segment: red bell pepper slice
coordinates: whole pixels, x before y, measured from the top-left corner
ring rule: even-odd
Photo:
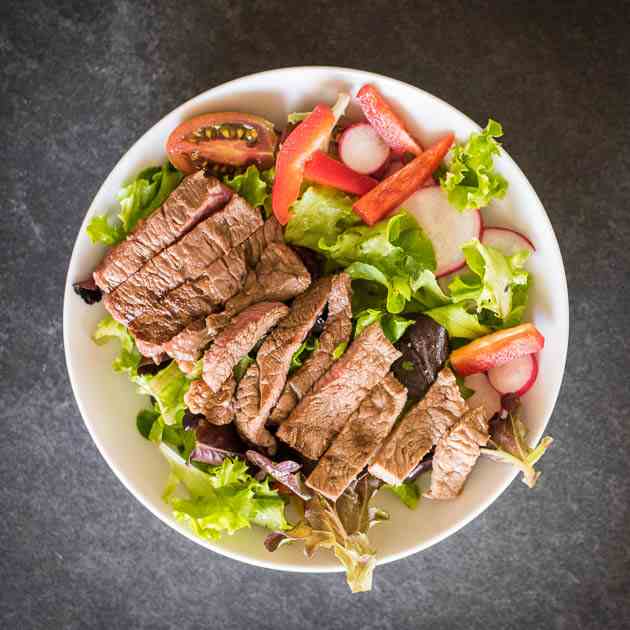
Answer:
[[[357,99],[366,118],[370,124],[387,144],[399,155],[408,152],[418,156],[423,150],[407,131],[403,122],[376,88],[372,85],[366,84],[357,92]]]
[[[276,172],[272,195],[272,204],[273,212],[279,223],[285,226],[289,219],[289,211],[291,204],[298,198],[303,178],[305,165],[315,151],[319,149],[332,131],[335,123],[335,117],[330,107],[321,104],[316,106],[306,119],[293,130],[280,148],[276,162]]]
[[[463,376],[486,371],[491,368],[505,364],[517,358],[540,351],[543,347],[545,341],[543,336],[533,324],[527,323],[515,327],[495,332],[475,340],[468,344],[454,351],[450,356],[451,365],[458,373]]]
[[[316,151],[306,165],[304,173],[305,179],[324,185],[333,187],[348,193],[359,195],[363,195],[376,186],[379,182],[371,177],[356,172],[341,162],[331,157],[322,151]]]
[[[447,153],[454,139],[453,133],[448,133],[447,135],[399,170],[384,180],[357,201],[353,206],[354,211],[361,217],[366,224],[373,225],[396,208],[421,187],[431,176],[437,168]]]

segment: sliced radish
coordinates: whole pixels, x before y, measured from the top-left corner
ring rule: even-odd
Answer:
[[[482,373],[468,375],[464,380],[464,385],[475,392],[466,402],[470,410],[482,406],[486,409],[487,417],[491,417],[502,409],[501,397],[492,385],[486,375]]]
[[[535,383],[538,373],[538,362],[535,354],[531,354],[513,360],[505,364],[492,368],[488,372],[488,378],[493,387],[501,394],[505,395],[511,393],[521,396],[527,392]]]
[[[420,190],[407,199],[402,206],[413,215],[431,240],[435,252],[437,265],[436,276],[443,276],[458,270],[465,265],[465,259],[460,246],[472,239],[480,237],[483,228],[480,210],[474,210],[461,213],[449,203],[446,195],[439,186],[430,186]]]
[[[528,238],[518,232],[508,228],[492,227],[485,227],[480,240],[482,244],[495,248],[507,256],[511,256],[520,251],[525,250],[534,254],[535,248]]]
[[[376,172],[386,163],[390,154],[390,149],[372,127],[366,123],[358,123],[347,128],[343,133],[339,141],[339,154],[342,161],[350,168],[358,173],[369,174]]]

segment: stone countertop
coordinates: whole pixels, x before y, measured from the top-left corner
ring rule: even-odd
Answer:
[[[3,166],[0,170],[3,246],[0,255],[0,410],[3,438],[0,444],[0,579],[0,626],[4,628],[294,628],[569,629],[630,627],[630,424],[629,345],[630,303],[630,163],[628,10],[625,3],[544,2],[512,3],[407,2],[331,3],[152,1],[5,1],[0,9],[0,107]],[[122,153],[149,127],[178,104],[213,85],[262,69],[303,64],[332,64],[371,70],[424,87],[482,123],[490,114],[506,126],[506,146],[537,190],[553,223],[564,256],[571,301],[571,338],[565,381],[548,430],[557,440],[542,463],[543,477],[535,492],[516,482],[481,516],[454,536],[423,553],[378,569],[371,594],[351,596],[341,575],[302,575],[263,571],[207,552],[164,526],[124,489],[99,455],[82,422],[68,383],[62,345],[62,295],[71,247],[89,202]]]

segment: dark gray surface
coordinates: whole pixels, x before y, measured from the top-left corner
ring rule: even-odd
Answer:
[[[376,1],[341,9],[342,3],[286,4],[279,2],[5,2],[0,10],[1,205],[2,249],[0,253],[0,412],[4,437],[0,442],[0,626],[4,628],[167,628],[171,627],[262,628],[611,628],[630,627],[629,405],[630,215],[629,62],[627,3],[522,3],[461,3],[442,0],[425,4]],[[62,298],[65,273],[75,235],[90,200],[119,157],[151,125],[178,104],[213,85],[260,69],[311,63],[341,65],[377,71],[423,87],[482,122],[491,114],[505,124],[507,148],[528,176],[547,208],[563,251],[571,298],[571,342],[565,380],[549,430],[557,442],[543,462],[543,480],[534,492],[517,482],[485,513],[457,535],[422,554],[377,570],[373,593],[351,597],[341,576],[304,576],[263,571],[205,552],[160,523],[122,487],[99,455],[83,425],[69,387],[62,350]]]

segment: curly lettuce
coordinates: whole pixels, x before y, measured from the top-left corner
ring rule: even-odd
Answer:
[[[343,267],[353,280],[366,282],[382,287],[385,293],[385,307],[389,313],[401,313],[410,301],[416,299],[424,300],[426,291],[432,292],[437,285],[433,274],[436,264],[434,251],[431,242],[416,221],[408,213],[401,211],[372,226],[365,226],[352,209],[353,198],[336,190],[312,185],[292,207],[293,213],[285,232],[285,238],[288,242],[318,251],[327,258],[330,268]]]
[[[447,193],[449,202],[461,212],[486,206],[494,198],[504,198],[509,184],[494,168],[493,157],[500,154],[501,146],[495,139],[503,135],[502,125],[489,118],[486,128],[478,133],[473,133],[465,144],[456,146],[451,152],[450,159],[446,168],[442,170],[439,179],[441,188]]]
[[[226,175],[222,181],[236,193],[245,198],[248,203],[254,207],[264,207],[266,212],[270,205],[272,184],[275,176],[274,168],[261,172],[255,165],[251,165],[243,172],[231,177]]]
[[[396,495],[408,508],[412,510],[416,508],[420,499],[420,492],[417,483],[413,480],[409,480],[397,485],[386,484],[384,487]]]
[[[122,241],[133,230],[140,220],[145,218],[161,205],[181,181],[183,174],[177,170],[168,161],[161,167],[151,167],[144,170],[129,184],[120,190],[117,196],[120,205],[120,209],[116,217],[111,217],[107,215],[99,215],[92,218],[87,227],[87,233],[92,242],[112,246]]]
[[[93,335],[93,339],[97,344],[101,345],[113,339],[118,340],[120,344],[120,350],[113,362],[112,367],[115,372],[126,374],[134,384],[138,386],[139,392],[154,398],[163,425],[171,425],[180,424],[185,411],[184,396],[190,385],[190,377],[182,372],[175,361],[170,362],[166,367],[155,374],[139,374],[138,370],[142,357],[135,344],[133,337],[125,326],[116,321],[109,315],[99,322]],[[154,431],[153,438],[156,438],[157,425],[153,423]]]
[[[259,481],[250,475],[247,461],[235,458],[226,458],[219,466],[208,466],[203,470],[195,465],[190,464],[171,448],[163,443],[159,447],[169,464],[171,470],[163,498],[173,509],[174,517],[189,526],[198,537],[209,540],[217,540],[224,534],[232,534],[241,529],[257,525],[270,529],[283,531],[289,529],[285,516],[285,503],[278,491],[271,488],[269,480]],[[181,489],[187,496],[181,497]]]

